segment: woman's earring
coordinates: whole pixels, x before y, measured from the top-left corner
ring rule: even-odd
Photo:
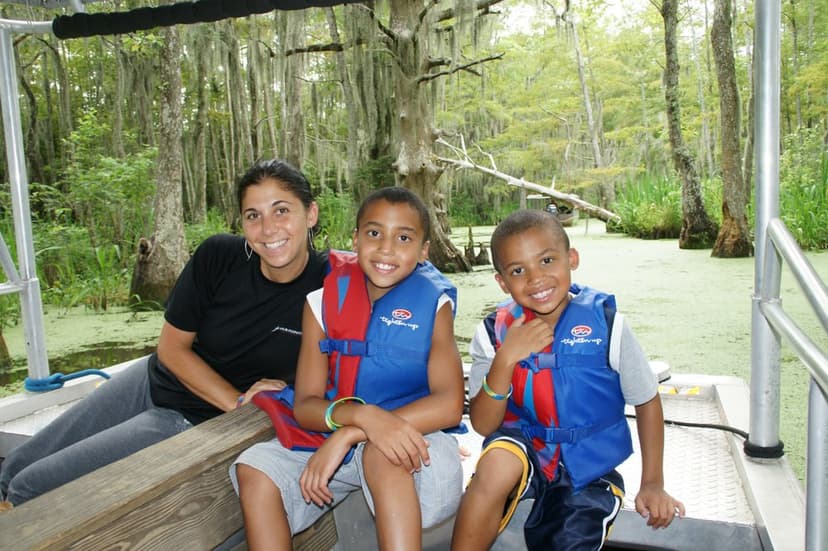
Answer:
[[[253,251],[249,244],[247,240],[245,238],[244,243],[244,251],[246,255],[247,260],[249,261],[252,257]]]
[[[309,227],[308,232],[308,244],[309,250],[315,250],[315,246],[313,238],[313,229]]]

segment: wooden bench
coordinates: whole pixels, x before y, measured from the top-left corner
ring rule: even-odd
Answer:
[[[147,549],[170,550],[245,549],[242,514],[228,475],[228,467],[241,451],[254,444],[273,437],[273,429],[266,415],[254,406],[250,405],[211,420],[78,479],[0,515],[0,531],[3,549],[39,550],[52,549]],[[333,523],[331,518],[324,519],[296,538],[295,549],[330,549],[337,536],[320,529]]]

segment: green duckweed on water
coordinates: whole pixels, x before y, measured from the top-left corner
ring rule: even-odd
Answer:
[[[754,285],[754,259],[719,259],[710,257],[710,250],[680,250],[676,239],[648,241],[605,232],[603,222],[582,220],[568,230],[572,244],[580,252],[580,265],[573,275],[573,281],[616,294],[619,311],[624,313],[649,357],[667,362],[673,373],[692,373],[735,376],[748,380],[750,372],[751,297]],[[45,330],[50,362],[73,353],[79,356],[105,346],[136,350],[136,357],[155,343],[163,318],[160,312],[131,313],[123,308],[97,313],[79,308],[67,311],[49,310],[45,316]],[[807,412],[808,373],[789,346],[782,344],[781,405],[780,430],[788,458],[800,480],[804,479]],[[461,353],[467,356],[467,344],[479,320],[506,296],[495,282],[491,265],[476,267],[472,273],[449,275],[459,289],[458,308],[455,326]],[[783,307],[802,329],[824,349],[828,349],[828,338],[789,271],[783,267],[781,290]],[[26,364],[21,326],[6,329],[4,333],[10,352],[18,363]],[[828,279],[828,251],[806,254],[822,280]],[[477,227],[473,229],[475,244],[487,244],[493,227]],[[461,249],[468,239],[468,228],[455,228],[452,238]],[[20,385],[5,389],[5,393],[19,390]]]

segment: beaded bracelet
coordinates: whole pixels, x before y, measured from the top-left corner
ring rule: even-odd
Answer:
[[[244,400],[245,396],[245,394],[241,394],[237,399],[235,405],[235,409],[238,409],[242,404]]]
[[[355,396],[351,396],[347,397],[343,397],[331,402],[327,408],[325,414],[325,422],[330,431],[335,431],[343,426],[332,419],[332,414],[335,407],[339,404],[348,401],[355,401],[365,405],[365,400]]]
[[[490,397],[495,400],[501,401],[507,399],[512,395],[513,388],[511,383],[507,394],[499,394],[493,391],[489,385],[488,385],[486,376],[484,376],[482,383],[482,388],[486,394]]]

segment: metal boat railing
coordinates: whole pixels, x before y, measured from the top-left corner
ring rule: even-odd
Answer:
[[[759,310],[778,337],[784,337],[805,365],[810,375],[808,415],[806,492],[806,529],[805,542],[807,551],[823,551],[828,549],[828,523],[824,522],[828,515],[828,478],[825,473],[828,463],[828,378],[828,355],[784,312],[779,295],[779,279],[766,278],[760,291]],[[768,223],[766,238],[766,252],[772,249],[775,254],[765,254],[765,272],[778,273],[780,259],[784,259],[828,335],[828,290],[798,246],[794,238],[780,219],[774,218]]]
[[[39,282],[36,271],[28,186],[22,135],[16,70],[11,32],[48,32],[52,25],[47,27],[41,22],[10,21],[0,18],[0,95],[8,168],[19,271],[15,269],[5,241],[0,235],[0,259],[8,281],[0,289],[2,293],[19,292],[30,378],[41,378],[49,375],[49,370],[42,316],[42,305]]]
[[[780,49],[781,3],[770,0],[760,0],[755,5],[755,152],[756,167],[755,224],[756,244],[751,336],[750,426],[749,437],[745,445],[746,455],[754,457],[780,457],[784,446],[779,438],[781,365],[780,358],[780,337],[784,337],[805,364],[811,377],[809,396],[807,447],[805,543],[806,551],[825,551],[828,547],[828,510],[828,461],[828,402],[828,357],[783,311],[780,298],[781,259],[786,261],[824,328],[828,333],[828,294],[825,286],[779,217],[780,93]]]

